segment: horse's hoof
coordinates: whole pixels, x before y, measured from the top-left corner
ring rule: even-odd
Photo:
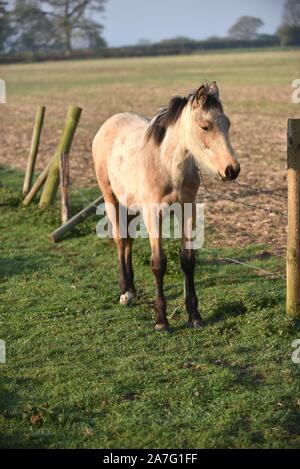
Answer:
[[[165,332],[163,331],[169,332],[170,330],[169,325],[165,323],[159,323],[155,324],[155,328],[154,326],[156,332]]]
[[[121,295],[120,298],[120,304],[123,305],[127,306],[131,305],[134,297],[134,294],[130,292],[126,292],[126,293]]]
[[[191,328],[196,329],[200,329],[204,327],[204,323],[203,320],[196,320],[188,322],[188,327]]]

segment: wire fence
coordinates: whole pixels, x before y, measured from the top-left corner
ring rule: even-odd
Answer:
[[[265,212],[283,217],[288,218],[288,213],[275,209],[271,209],[254,204],[239,200],[240,193],[232,193],[227,194],[212,192],[206,187],[201,170],[199,170],[200,176],[205,193],[205,198],[209,200],[227,200],[234,203],[251,208],[254,208]],[[214,258],[223,260],[235,264],[242,265],[250,269],[252,269],[262,274],[271,278],[279,278],[286,281],[286,276],[262,269],[254,265],[243,262],[240,260],[218,254],[211,250],[202,247],[202,251],[206,252],[214,257]],[[251,192],[246,195],[250,197],[259,194],[267,195],[273,197],[278,198],[287,202],[288,196],[284,194],[281,194],[272,189],[256,187],[239,181],[234,181],[235,185],[241,188],[244,188]],[[281,193],[284,189],[280,188],[279,190]]]
[[[212,201],[219,200],[225,200],[244,206],[256,209],[279,216],[287,218],[288,216],[287,212],[283,212],[276,209],[272,209],[260,206],[261,205],[252,204],[239,200],[240,193],[229,193],[231,194],[218,193],[209,191],[203,179],[201,172],[200,173],[203,187],[205,191],[205,198]],[[286,277],[282,274],[266,270],[256,266],[231,257],[221,255],[212,250],[202,247],[201,251],[205,252],[217,259],[243,266],[271,279],[281,279],[285,281]],[[244,188],[252,192],[247,194],[247,196],[253,196],[259,193],[260,194],[266,195],[287,201],[287,195],[275,193],[274,189],[263,188],[255,187],[239,181],[234,181],[235,185],[239,187]],[[70,185],[73,191],[86,203],[92,204],[94,202],[90,201],[70,180]],[[283,191],[283,189],[279,189],[277,190]],[[96,210],[98,208],[95,204]]]
[[[213,256],[214,258],[229,262],[235,264],[241,265],[253,270],[254,270],[265,276],[267,276],[273,279],[279,278],[285,281],[286,277],[280,274],[263,269],[260,268],[251,264],[243,262],[243,261],[235,259],[230,257],[224,256],[217,254],[213,251],[205,248],[201,248],[201,250]]]

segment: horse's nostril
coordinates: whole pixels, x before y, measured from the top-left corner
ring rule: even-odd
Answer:
[[[225,174],[227,178],[227,179],[231,180],[234,179],[235,175],[234,177],[234,170],[232,166],[228,166],[226,169]]]
[[[226,168],[225,175],[226,175],[227,179],[232,180],[236,179],[238,177],[240,170],[240,166],[238,163],[238,165],[235,169],[233,166],[229,166]]]

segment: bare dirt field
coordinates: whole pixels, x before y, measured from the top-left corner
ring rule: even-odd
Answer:
[[[268,252],[283,256],[286,240],[286,195],[286,133],[287,119],[300,116],[300,105],[291,103],[292,81],[300,76],[300,50],[280,51],[210,54],[176,57],[86,61],[0,66],[0,77],[7,83],[7,104],[0,107],[0,128],[1,134],[0,165],[25,170],[36,106],[42,104],[47,105],[47,112],[37,169],[42,170],[53,154],[63,127],[64,118],[69,105],[74,104],[83,107],[81,122],[73,144],[71,165],[73,184],[79,187],[87,187],[96,185],[91,156],[91,143],[96,132],[103,122],[114,113],[129,111],[150,117],[175,94],[185,94],[205,81],[217,80],[225,109],[232,122],[231,140],[240,160],[242,169],[239,183],[224,184],[208,176],[204,176],[205,185],[209,193],[202,187],[199,193],[199,200],[206,200],[206,235],[209,239],[210,245],[243,247],[250,244],[264,244]],[[258,187],[264,191],[252,189]]]

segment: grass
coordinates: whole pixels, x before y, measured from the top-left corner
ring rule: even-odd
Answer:
[[[216,79],[224,84],[263,84],[274,85],[281,84],[288,74],[294,75],[299,68],[300,49],[290,50],[271,50],[251,52],[211,53],[192,55],[98,60],[37,63],[31,64],[1,65],[1,76],[7,83],[8,93],[11,97],[29,94],[42,93],[48,95],[53,92],[60,94],[72,89],[85,88],[88,94],[96,88],[122,84],[126,86],[132,85],[153,86],[157,85],[168,86],[176,85],[178,87],[194,86],[203,80],[209,80]],[[66,80],[66,71],[68,75]]]
[[[20,206],[22,173],[1,169],[0,174],[1,277],[0,337],[6,341],[7,365],[1,365],[0,410],[0,447],[23,448],[230,448],[299,448],[300,402],[299,387],[300,367],[291,361],[292,341],[300,336],[299,327],[285,316],[285,292],[283,280],[260,277],[245,267],[215,260],[202,252],[198,253],[197,288],[206,328],[200,331],[187,330],[182,298],[182,276],[178,266],[176,242],[168,242],[166,246],[169,262],[166,284],[170,320],[173,330],[171,334],[153,332],[153,281],[149,267],[149,249],[147,240],[138,240],[135,249],[135,266],[139,295],[133,307],[125,309],[118,304],[117,266],[114,248],[110,242],[97,239],[95,232],[96,217],[80,227],[57,246],[48,243],[47,234],[60,223],[58,207],[41,213],[35,205],[25,209]],[[264,257],[264,246],[250,247],[243,251],[243,258],[259,267],[269,270],[283,269],[282,261],[272,256]],[[239,250],[220,249],[219,253],[242,258]],[[85,203],[74,194],[73,211],[77,210]],[[88,198],[97,197],[97,189],[89,189],[83,193]]]

